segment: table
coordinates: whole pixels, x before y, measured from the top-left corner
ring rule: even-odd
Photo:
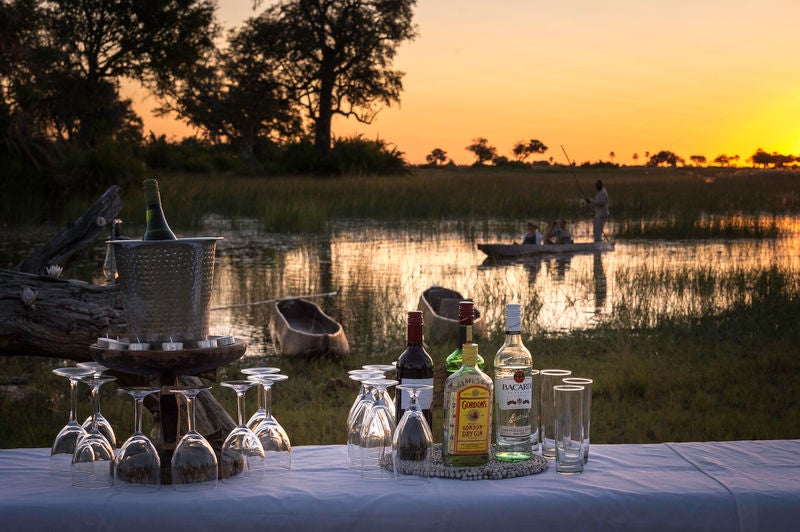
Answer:
[[[288,475],[276,477],[254,487],[222,483],[214,490],[198,493],[181,493],[166,485],[159,492],[144,494],[119,493],[112,489],[91,491],[72,488],[68,480],[49,475],[49,449],[0,449],[0,530],[146,530],[251,530],[342,530],[426,532],[430,530],[717,530],[800,530],[800,440],[780,440],[630,445],[592,445],[590,459],[583,475],[557,475],[553,463],[544,473],[515,479],[466,481],[433,478],[428,485],[409,487],[390,481],[366,481],[347,468],[346,446],[303,446],[293,449],[293,469]]]

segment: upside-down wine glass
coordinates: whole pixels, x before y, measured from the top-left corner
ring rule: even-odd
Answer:
[[[100,410],[100,398],[98,394],[97,402],[94,407],[96,410],[93,414],[97,419],[98,430],[108,441],[112,448],[116,448],[116,436],[110,423],[102,414]],[[97,377],[102,376],[109,368],[97,362],[91,361],[77,363],[76,366],[92,370]],[[84,430],[88,430],[92,422],[92,414],[83,423]]]
[[[357,369],[348,371],[349,378],[360,383],[359,387],[359,391],[348,413],[347,422],[347,427],[349,428],[352,422],[353,417],[357,409],[360,402],[369,394],[371,395],[371,388],[364,384],[363,380],[371,378],[379,378],[383,377],[383,373],[377,371],[361,369]]]
[[[432,390],[434,386],[427,384],[402,384],[395,387],[399,390],[408,392],[410,401],[409,407],[405,411],[394,432],[392,443],[392,460],[395,477],[399,479],[403,484],[415,485],[429,482],[430,467],[432,463],[433,447],[433,441],[430,428],[418,403],[418,396],[424,390]]]
[[[385,378],[389,378],[386,374],[396,370],[395,364],[369,364],[361,366],[362,368],[382,372]],[[396,411],[394,398],[391,395],[388,390],[383,392],[386,397],[386,403],[394,419],[396,419]]]
[[[399,383],[395,380],[385,379],[365,380],[375,388],[375,402],[369,410],[361,429],[360,438],[361,464],[361,474],[362,478],[381,480],[393,478],[394,474],[391,459],[393,434],[395,427],[394,417],[388,406],[385,391],[390,387]]]
[[[51,448],[51,473],[56,476],[71,478],[71,462],[78,439],[85,435],[86,431],[77,421],[76,409],[77,405],[77,385],[81,378],[92,374],[91,370],[78,367],[62,367],[51,370],[55,374],[69,379],[70,393],[70,410],[68,422],[59,432],[54,441]]]
[[[361,381],[363,387],[365,391],[359,402],[355,406],[355,410],[348,424],[347,446],[349,462],[349,468],[360,472],[361,464],[361,430],[369,412],[376,401],[372,381],[383,378],[379,372],[376,376],[370,376],[364,377]]]
[[[78,440],[72,459],[72,485],[80,488],[99,489],[113,486],[114,449],[106,438],[98,429],[96,412],[98,411],[97,404],[99,400],[99,389],[105,383],[115,381],[116,377],[102,376],[93,373],[80,380],[91,387],[92,417],[92,422],[84,437]]]
[[[258,385],[257,391],[258,405],[257,409],[248,420],[246,424],[253,432],[266,417],[265,398],[265,391],[262,383],[254,380]],[[245,368],[240,371],[247,376],[249,381],[251,376],[252,377],[259,375],[270,374],[276,374],[280,372],[280,369],[276,367],[254,367],[252,368]]]
[[[288,376],[281,374],[262,374],[249,377],[263,385],[265,402],[266,416],[254,431],[262,445],[266,458],[265,469],[267,475],[281,475],[287,473],[291,468],[291,444],[288,435],[272,414],[271,409],[271,388],[274,383],[286,380]]]
[[[135,429],[133,433],[124,443],[117,454],[114,472],[114,483],[116,488],[123,491],[134,491],[138,492],[153,491],[160,489],[161,463],[159,455],[151,440],[142,433],[142,424],[143,402],[146,396],[159,392],[160,388],[142,387],[131,387],[120,391],[128,393],[134,400],[135,408]]]
[[[170,392],[182,395],[187,402],[187,431],[180,440],[177,445],[171,460],[171,473],[173,487],[179,491],[196,491],[216,488],[218,474],[218,462],[214,450],[205,438],[195,430],[194,401],[198,394],[210,388],[210,386],[195,386],[170,388]]]
[[[253,431],[244,423],[245,403],[245,392],[256,383],[246,380],[222,381],[221,385],[230,388],[236,393],[237,401],[238,424],[229,434],[224,442],[221,450],[220,477],[224,481],[252,479],[262,480],[265,470],[265,452],[260,441]]]

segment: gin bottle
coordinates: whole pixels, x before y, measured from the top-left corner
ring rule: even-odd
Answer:
[[[521,337],[521,319],[520,304],[506,304],[505,313],[505,341],[496,354],[494,361],[495,375],[495,406],[497,414],[495,455],[498,460],[509,461],[520,461],[529,459],[532,453],[531,442],[531,415],[533,382],[532,377],[532,356],[523,343]]]
[[[442,454],[444,464],[448,466],[479,466],[487,463],[490,455],[491,427],[492,423],[492,401],[493,387],[492,380],[478,368],[478,345],[470,342],[462,347],[462,367],[446,379],[444,395],[444,428]]]

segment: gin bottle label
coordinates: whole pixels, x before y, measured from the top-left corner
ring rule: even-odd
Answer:
[[[455,408],[451,409],[452,420],[447,420],[453,424],[452,439],[447,442],[449,454],[487,454],[490,446],[491,411],[492,393],[488,387],[480,385],[470,385],[455,391],[452,398]]]

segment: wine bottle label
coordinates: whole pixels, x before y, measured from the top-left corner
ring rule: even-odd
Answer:
[[[476,384],[466,386],[452,393],[450,399],[453,406],[450,410],[451,419],[447,421],[451,427],[453,437],[446,442],[449,454],[486,454],[489,450],[490,444],[492,392],[488,387]]]
[[[512,377],[495,379],[495,392],[498,396],[498,406],[500,410],[519,409],[531,409],[532,387],[533,382],[531,376],[526,376],[523,370],[520,369],[515,371]]]
[[[420,390],[417,395],[417,402],[421,410],[430,409],[433,401],[433,389],[428,389]],[[403,378],[401,384],[409,384],[427,385],[434,386],[434,378],[422,379],[417,379]],[[410,399],[408,390],[399,390],[402,392],[400,405],[403,410],[407,409],[410,405]]]

